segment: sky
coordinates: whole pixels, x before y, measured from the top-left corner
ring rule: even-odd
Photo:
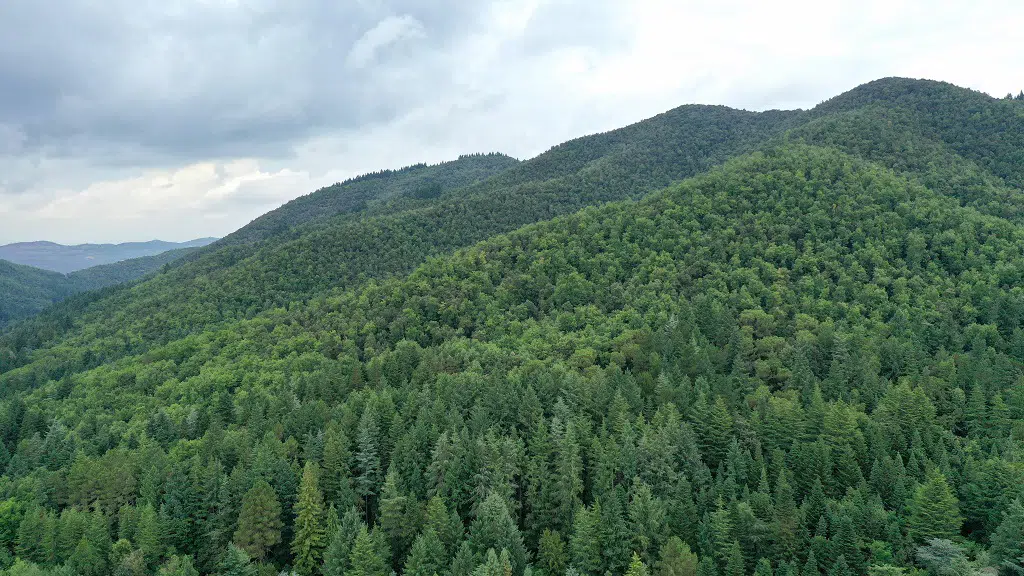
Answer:
[[[891,75],[942,80],[999,96],[1024,89],[1024,43],[1019,40],[1024,4],[1018,0],[776,0],[472,0],[104,0],[6,0],[0,3],[0,243],[39,240],[67,243],[175,240],[225,235],[288,200],[358,174],[420,162],[437,163],[465,153],[499,151],[526,160],[569,138],[616,128],[687,103],[720,104],[751,110],[807,108],[867,81]]]

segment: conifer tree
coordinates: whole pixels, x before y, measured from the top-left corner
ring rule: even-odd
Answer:
[[[1010,574],[1024,574],[1024,533],[1024,502],[1017,498],[1003,514],[1003,519],[991,537],[991,547],[990,551],[996,560],[1001,563],[1003,573]]]
[[[353,546],[356,538],[361,531],[367,529],[357,508],[353,505],[344,515],[324,554],[324,576],[343,576],[347,570]]]
[[[350,505],[355,505],[355,496],[352,488],[351,475],[351,456],[348,439],[340,428],[335,426],[329,426],[325,434],[324,443],[322,485],[325,501],[334,505],[340,510],[347,510]]]
[[[546,529],[542,534],[539,540],[537,554],[537,566],[542,570],[544,575],[551,576],[559,575],[563,574],[568,563],[568,557],[566,549],[566,545],[558,531],[553,531]]]
[[[661,546],[659,558],[654,570],[654,576],[695,576],[698,568],[698,556],[690,551],[690,547],[676,536],[672,536]]]
[[[291,546],[295,570],[302,575],[310,575],[317,571],[326,545],[325,513],[322,493],[319,488],[319,467],[314,461],[306,461],[295,507],[294,537]]]
[[[745,576],[745,565],[744,560],[739,542],[735,541],[729,546],[727,559],[724,568],[724,572],[725,576]]]
[[[408,496],[399,492],[397,477],[393,465],[387,475],[380,496],[379,517],[378,522],[388,539],[395,558],[395,563],[403,564],[408,550],[412,542],[418,522],[413,517]]]
[[[199,576],[199,572],[194,566],[191,556],[183,555],[176,555],[169,558],[160,568],[157,573],[157,576]]]
[[[366,521],[369,526],[374,522],[373,513],[382,478],[380,447],[380,433],[374,410],[367,408],[361,418],[358,431],[356,461],[358,472],[356,479],[356,489],[358,496],[362,498]]]
[[[592,508],[580,508],[575,515],[573,532],[569,542],[570,556],[572,565],[583,575],[593,576],[601,574],[602,563],[599,534],[601,518],[599,503],[595,503]]]
[[[719,572],[715,560],[709,556],[705,556],[700,560],[696,574],[696,576],[718,576]]]
[[[527,552],[520,531],[509,514],[504,498],[496,493],[491,493],[481,506],[478,515],[470,527],[469,536],[469,542],[474,554],[482,558],[490,547],[496,550],[508,550],[513,569],[516,575],[521,574],[527,563]]]
[[[135,543],[137,547],[143,554],[147,564],[152,567],[156,566],[163,555],[164,549],[161,537],[161,529],[156,511],[151,504],[147,503],[140,508],[138,526],[135,538]]]
[[[390,569],[388,565],[389,561],[381,556],[379,549],[371,535],[364,526],[360,528],[352,547],[349,560],[349,569],[344,573],[350,576],[388,576]]]
[[[626,572],[626,576],[649,576],[649,572],[647,567],[641,559],[638,554],[634,552],[631,559],[628,570]]]
[[[48,525],[48,513],[40,506],[25,513],[18,528],[16,553],[18,557],[24,560],[38,564],[45,564],[51,560],[43,545]]]
[[[243,499],[238,522],[238,527],[233,537],[233,543],[256,559],[261,560],[265,557],[269,549],[281,542],[281,506],[275,492],[265,480],[260,479],[255,482]]]
[[[774,573],[772,569],[771,562],[766,558],[762,558],[758,560],[755,570],[754,576],[774,576]]]
[[[447,554],[443,544],[432,527],[428,527],[415,539],[404,566],[403,575],[410,576],[433,576],[433,574],[442,574],[447,566]]]
[[[233,544],[228,544],[228,547],[219,562],[217,568],[217,576],[257,576],[258,572],[256,566],[252,564],[250,556],[243,550],[237,547]]]
[[[958,535],[962,523],[957,500],[944,476],[936,471],[932,471],[927,476],[924,482],[918,486],[910,503],[909,516],[907,522],[907,534],[916,542],[923,543],[935,538],[952,540]]]

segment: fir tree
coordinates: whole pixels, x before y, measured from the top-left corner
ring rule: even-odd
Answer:
[[[252,564],[250,556],[243,550],[237,547],[233,544],[229,544],[227,549],[220,559],[217,568],[217,576],[257,576],[258,572],[256,566]]]
[[[326,543],[325,515],[323,497],[319,488],[319,467],[315,462],[307,461],[305,465],[295,508],[296,515],[291,550],[294,557],[294,567],[299,574],[309,575],[318,570]]]
[[[521,574],[527,563],[527,552],[520,532],[510,515],[506,506],[505,499],[496,493],[492,493],[481,506],[478,515],[471,525],[468,540],[475,555],[483,557],[487,549],[492,548],[496,550],[508,550],[513,569],[516,574]]]
[[[233,543],[258,560],[262,560],[266,555],[269,549],[281,542],[281,506],[274,491],[266,481],[259,479],[245,495],[243,499],[238,522],[238,527],[233,537]]]
[[[626,576],[648,576],[649,574],[648,567],[642,561],[638,554],[634,552],[626,574]]]
[[[378,547],[365,527],[362,527],[357,535],[353,544],[349,560],[349,569],[344,573],[350,576],[386,576],[390,573],[389,560],[382,557]]]
[[[415,539],[404,566],[403,574],[409,576],[433,576],[433,574],[443,574],[446,567],[448,558],[443,544],[432,527],[428,527]]]
[[[539,540],[537,554],[537,566],[542,570],[544,575],[549,576],[557,576],[563,574],[568,563],[568,557],[566,549],[566,545],[558,531],[553,531],[546,529],[542,534]]]
[[[575,515],[573,532],[569,542],[570,556],[572,565],[582,574],[592,576],[601,574],[601,567],[602,563],[599,534],[601,518],[599,506],[596,502],[593,508],[580,508]]]
[[[991,537],[991,546],[990,551],[995,559],[1001,564],[1003,573],[1010,574],[1024,574],[1024,564],[1021,560],[1024,555],[1024,502],[1017,498],[1003,514],[1003,519]]]
[[[696,574],[696,576],[718,576],[719,572],[715,561],[712,557],[706,556],[700,560]]]
[[[695,576],[698,568],[698,558],[696,554],[692,553],[689,546],[677,537],[673,535],[661,546],[659,558],[654,570],[654,576]]]
[[[909,538],[922,543],[936,538],[945,539],[954,539],[959,533],[962,522],[956,498],[943,475],[936,471],[929,473],[924,482],[918,486],[910,503],[909,517],[907,521],[907,531]]]

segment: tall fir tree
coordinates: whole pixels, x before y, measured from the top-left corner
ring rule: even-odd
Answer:
[[[264,480],[260,479],[255,482],[243,499],[236,530],[232,542],[258,560],[264,559],[271,548],[281,542],[282,534],[281,505],[273,488]]]
[[[307,461],[305,465],[295,509],[294,535],[291,546],[295,569],[300,575],[307,576],[318,572],[324,548],[326,548],[326,521],[323,498],[319,485],[319,465],[312,461]]]
[[[907,535],[920,544],[936,538],[953,540],[958,536],[963,521],[959,511],[958,501],[944,476],[937,471],[932,471],[917,488],[910,503],[909,516],[907,520]]]

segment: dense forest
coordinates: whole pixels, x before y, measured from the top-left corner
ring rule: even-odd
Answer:
[[[529,576],[846,576],[1024,574],[1024,212],[1024,104],[933,82],[885,78],[805,111],[754,113],[691,105],[616,131],[570,141],[524,163],[493,154],[367,176],[307,196],[141,281],[75,296],[0,335],[0,568],[8,575],[120,575]]]

